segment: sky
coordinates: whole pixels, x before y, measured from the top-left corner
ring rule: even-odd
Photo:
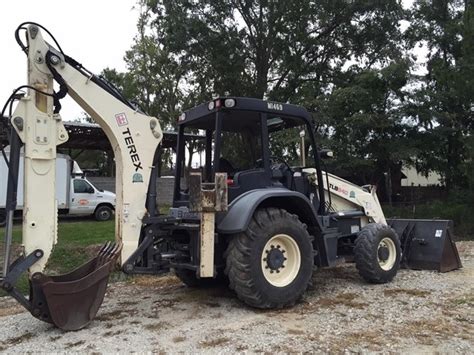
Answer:
[[[106,67],[114,68],[123,72],[126,68],[123,58],[126,51],[131,47],[134,37],[137,32],[136,26],[138,17],[138,11],[132,8],[136,5],[136,0],[82,0],[78,1],[56,0],[39,1],[35,0],[15,0],[13,1],[0,1],[0,46],[1,50],[0,61],[0,103],[2,107],[14,89],[21,85],[26,84],[26,56],[17,44],[14,35],[15,30],[22,22],[29,21],[39,23],[50,31],[59,43],[65,53],[78,61],[91,71],[98,74]],[[61,113],[63,120],[73,120],[81,116],[83,110],[71,99],[67,97],[61,101],[63,106]],[[45,34],[44,39],[51,43]]]

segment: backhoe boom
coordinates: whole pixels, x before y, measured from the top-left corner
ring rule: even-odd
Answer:
[[[26,29],[27,46],[19,42],[27,55],[28,67],[28,92],[19,102],[11,118],[11,124],[24,146],[24,210],[22,234],[23,256],[9,266],[9,250],[6,251],[7,259],[1,286],[25,306],[37,318],[53,323],[64,330],[82,329],[95,315],[104,297],[108,276],[121,252],[121,260],[125,261],[137,248],[142,228],[142,219],[151,213],[155,215],[155,203],[147,193],[158,155],[156,152],[163,137],[158,118],[147,116],[127,102],[113,86],[89,72],[73,59],[65,55],[60,48],[54,48],[44,40],[38,24],[30,24],[25,28],[22,24],[17,30],[17,39],[19,30]],[[115,244],[104,246],[95,259],[69,274],[51,278],[42,274],[57,239],[57,205],[55,194],[56,147],[69,139],[59,112],[61,99],[68,93],[102,128],[110,142],[115,156],[116,172],[116,213]],[[19,275],[28,268],[31,285],[30,299],[26,300],[14,287]],[[12,222],[10,217],[6,239],[11,241],[11,230]],[[11,150],[11,157],[18,156],[19,144]],[[14,186],[18,175],[10,174],[10,185]],[[59,83],[60,91],[54,93],[53,82]],[[14,195],[10,204],[14,204]]]

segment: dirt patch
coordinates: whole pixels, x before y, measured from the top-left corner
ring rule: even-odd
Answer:
[[[144,328],[151,331],[157,331],[169,328],[170,327],[170,323],[166,322],[156,322],[158,323],[153,323],[144,325]]]
[[[383,292],[385,296],[410,295],[409,296],[425,297],[431,293],[428,291],[421,290],[415,289],[409,289],[399,288],[397,289],[388,289]]]
[[[182,283],[176,276],[172,275],[162,276],[163,277],[148,276],[142,275],[144,276],[136,276],[131,278],[129,282],[137,286],[146,287],[161,288],[176,287],[178,286],[183,287]]]
[[[96,317],[96,320],[102,321],[106,321],[117,320],[125,318],[131,315],[135,312],[132,310],[128,310],[118,309],[116,310],[115,310],[103,313]]]
[[[83,340],[75,342],[70,342],[65,344],[65,348],[68,349],[78,346],[86,344],[85,343],[85,341]]]
[[[362,331],[350,333],[344,335],[344,342],[341,343],[342,346],[339,347],[339,351],[343,351],[347,348],[349,348],[361,343],[368,344],[368,349],[372,351],[378,351],[382,350],[384,345],[385,345],[387,340],[384,339],[384,335],[382,331],[378,331],[366,330],[367,331]]]
[[[362,309],[366,307],[367,303],[359,301],[360,296],[354,293],[341,293],[331,298],[323,297],[318,299],[314,305],[318,308],[333,308],[340,305],[352,308]]]
[[[155,301],[154,300],[153,304],[159,307],[167,308],[170,307],[174,307],[178,302],[178,300],[174,299],[163,299]]]
[[[177,343],[184,342],[186,339],[186,337],[182,336],[176,336],[172,338],[173,342]]]
[[[20,344],[24,342],[29,340],[35,336],[32,333],[28,332],[16,337],[8,338],[4,343],[7,345],[15,345]]]
[[[451,300],[452,304],[455,305],[463,305],[471,307],[474,307],[474,294],[470,293],[457,298]]]
[[[118,330],[116,331],[108,331],[104,333],[103,332],[103,336],[114,336],[122,333],[122,331]]]
[[[8,307],[0,308],[0,317],[2,317],[14,315],[26,312],[26,310],[22,307],[18,305],[11,305]]]
[[[217,337],[213,339],[208,339],[200,341],[199,344],[201,348],[211,348],[219,346],[225,344],[229,343],[231,339],[227,337]]]
[[[305,331],[300,329],[295,329],[291,328],[287,330],[287,333],[293,335],[301,335],[305,334]]]

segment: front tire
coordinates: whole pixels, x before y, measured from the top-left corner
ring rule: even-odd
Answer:
[[[401,254],[400,242],[398,236],[394,230],[388,226],[376,223],[371,223],[362,228],[355,242],[354,253],[355,263],[360,275],[368,282],[380,284],[390,282],[396,275],[400,266]]]
[[[246,232],[235,235],[230,241],[226,253],[226,273],[229,279],[229,285],[241,300],[251,306],[259,308],[280,308],[293,305],[303,295],[311,280],[314,262],[312,239],[306,230],[306,226],[297,217],[282,209],[272,208],[265,208],[256,211]]]
[[[109,206],[103,205],[98,207],[97,207],[94,214],[96,220],[99,221],[107,221],[111,219],[113,214],[113,210]]]

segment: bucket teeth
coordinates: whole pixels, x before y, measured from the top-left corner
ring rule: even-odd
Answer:
[[[121,249],[121,245],[113,242],[107,242],[100,250],[97,257],[97,266],[102,265],[114,259],[118,256],[118,254]]]

